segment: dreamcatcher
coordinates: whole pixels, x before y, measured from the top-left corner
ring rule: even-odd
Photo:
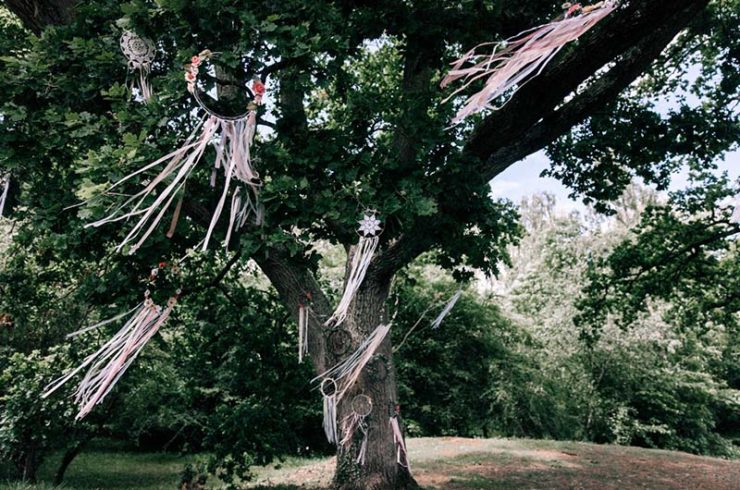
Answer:
[[[382,231],[381,222],[377,217],[375,210],[367,210],[359,223],[359,227],[357,231],[360,237],[355,249],[343,294],[335,310],[329,319],[325,322],[325,326],[337,326],[345,320],[351,303],[356,293],[359,289],[366,274],[371,261],[378,246]]]
[[[168,266],[163,262],[156,268],[152,269],[148,281],[148,287],[144,294],[143,302],[126,312],[68,335],[68,337],[74,337],[108,324],[128,318],[123,327],[97,351],[89,355],[80,365],[48,385],[45,389],[44,398],[49,396],[83,369],[87,368],[87,372],[78,386],[74,396],[80,410],[75,419],[84,418],[94,407],[104,399],[151,338],[155,335],[168,319],[177,302],[181,292],[179,288],[167,301],[165,307],[158,305],[151,296],[151,290],[157,283],[162,271]],[[169,270],[177,275],[179,270],[175,264]]]
[[[252,81],[250,94],[253,98],[245,113],[235,116],[220,115],[204,104],[199,94],[198,79],[199,68],[203,62],[211,58],[212,54],[208,49],[193,57],[186,67],[185,79],[189,90],[198,104],[206,113],[180,148],[128,175],[112,185],[109,190],[114,189],[135,176],[164,164],[164,169],[140,191],[130,197],[105,218],[87,225],[96,227],[104,224],[136,217],[138,221],[117,248],[120,252],[128,243],[134,243],[129,253],[134,253],[155,229],[175,199],[180,196],[168,233],[170,237],[174,232],[182,203],[184,189],[187,179],[199,163],[207,147],[215,142],[215,157],[210,184],[215,187],[217,174],[220,169],[224,174],[223,190],[212,216],[206,236],[202,243],[202,250],[206,249],[223,210],[234,181],[238,182],[231,200],[231,209],[225,247],[231,238],[233,232],[243,226],[251,214],[256,224],[261,224],[263,211],[257,200],[258,192],[261,182],[252,165],[251,146],[256,130],[256,113],[265,92],[265,85],[258,79]]]
[[[504,105],[517,90],[534,77],[540,74],[544,68],[565,45],[575,40],[588,31],[616,8],[618,2],[611,0],[584,7],[579,3],[572,4],[568,2],[562,6],[566,11],[563,17],[547,24],[532,28],[502,42],[488,43],[478,45],[452,64],[452,69],[441,82],[442,88],[461,78],[465,81],[463,86],[457,89],[446,101],[456,95],[481,78],[487,78],[484,88],[469,98],[451,122],[455,125],[468,116],[488,108],[497,109]],[[493,51],[489,54],[479,54],[478,49],[493,46]],[[505,95],[504,101],[497,107],[491,106],[494,100]],[[472,62],[473,66],[463,67]]]
[[[409,474],[411,472],[410,463],[406,446],[400,422],[400,405],[395,405],[390,417],[390,424],[393,435],[394,443],[396,447],[397,457],[397,463],[408,470]]]
[[[312,383],[321,380],[320,390],[323,398],[324,412],[323,427],[330,443],[337,443],[336,430],[336,408],[338,403],[357,380],[366,364],[372,359],[375,352],[391,328],[391,325],[379,325],[360,345],[348,358],[313,379]]]
[[[352,411],[345,419],[343,423],[343,437],[339,444],[345,447],[352,442],[357,431],[361,432],[362,438],[356,459],[357,464],[364,465],[367,450],[368,436],[368,426],[366,420],[372,411],[373,406],[372,400],[369,396],[362,394],[358,394],[352,399],[351,406]]]
[[[337,408],[337,384],[333,378],[326,378],[322,380],[319,388],[322,395],[323,405],[323,419],[322,426],[328,441],[333,444],[338,444],[338,435],[336,418]]]
[[[130,31],[124,31],[121,36],[120,41],[121,50],[128,61],[128,65],[130,72],[135,73],[132,83],[132,88],[137,88],[146,103],[151,99],[152,93],[152,89],[149,83],[148,78],[151,71],[151,67],[156,55],[156,48],[153,42]]]
[[[440,327],[442,322],[452,309],[461,296],[462,294],[462,290],[458,290],[450,299],[442,310],[434,320],[431,325],[432,329],[436,329]]]
[[[3,212],[9,191],[10,185],[10,173],[0,177],[0,218],[3,214]]]

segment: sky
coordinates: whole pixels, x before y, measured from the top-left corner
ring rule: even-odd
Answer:
[[[547,192],[555,195],[557,199],[557,206],[561,211],[582,210],[586,207],[579,201],[570,199],[567,195],[571,192],[556,179],[547,177],[540,177],[541,172],[549,166],[549,159],[542,150],[511,166],[504,172],[491,181],[491,193],[494,198],[506,198],[518,204],[522,198],[541,192]],[[726,171],[731,180],[740,179],[740,151],[736,151],[727,154],[724,160],[718,166],[717,173]],[[684,171],[675,175],[672,180],[671,190],[685,189],[688,182],[688,172]]]

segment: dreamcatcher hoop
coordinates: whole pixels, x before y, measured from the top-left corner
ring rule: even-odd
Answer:
[[[319,387],[320,393],[321,391],[322,396],[327,397],[335,396],[338,390],[338,386],[335,380],[331,376],[323,379]],[[328,382],[332,387],[333,385],[333,390],[328,393],[326,387]]]
[[[191,62],[185,66],[186,71],[185,75],[188,91],[192,94],[194,99],[201,109],[210,115],[222,120],[229,121],[239,121],[248,119],[257,109],[261,102],[266,90],[264,85],[259,77],[252,78],[252,88],[243,87],[247,92],[251,100],[248,104],[246,111],[238,115],[230,116],[219,113],[207,105],[199,95],[198,85],[200,69],[199,68],[203,62],[213,59],[218,53],[211,52],[210,50],[205,50],[191,58]]]
[[[351,402],[351,406],[353,413],[362,418],[369,416],[372,412],[373,408],[373,404],[372,400],[368,395],[362,394],[358,394],[353,398]]]
[[[384,230],[383,222],[377,218],[378,211],[374,209],[366,209],[363,214],[363,218],[357,221],[359,225],[356,232],[361,238],[372,238],[380,236]]]
[[[122,52],[127,59],[131,70],[146,67],[148,70],[156,56],[156,48],[154,43],[149,39],[127,30],[123,32],[119,41]]]

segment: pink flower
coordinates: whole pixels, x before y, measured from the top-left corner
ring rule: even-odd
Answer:
[[[185,79],[189,82],[194,82],[196,79],[196,74],[190,71],[189,71],[185,73]]]
[[[252,86],[253,92],[258,96],[264,95],[265,91],[265,87],[263,83],[262,82],[258,80],[254,80]]]
[[[201,60],[199,56],[197,55],[196,55],[191,58],[191,63],[193,66],[197,66],[201,64]]]

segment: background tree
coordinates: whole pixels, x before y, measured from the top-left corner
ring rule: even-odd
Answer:
[[[377,208],[386,223],[381,246],[345,323],[352,349],[379,324],[389,320],[386,303],[393,276],[423,252],[434,250],[436,261],[462,279],[478,268],[492,274],[519,232],[513,206],[488,198],[488,182],[525,156],[549,145],[555,163],[550,172],[604,210],[635,175],[662,187],[681,162],[706,169],[737,141],[737,113],[731,101],[737,96],[738,2],[630,0],[578,42],[571,45],[501,110],[446,130],[455,104],[442,104],[438,83],[451,56],[478,43],[507,37],[557,15],[559,6],[548,2],[469,1],[361,2],[219,2],[178,0],[76,3],[61,0],[48,2],[5,1],[34,34],[5,23],[1,64],[6,93],[2,107],[0,163],[20,186],[12,200],[20,244],[46,249],[46,259],[78,255],[101,265],[98,273],[114,293],[132,285],[163,257],[177,257],[196,241],[214,197],[206,185],[189,187],[185,223],[171,241],[158,234],[133,257],[107,254],[124,229],[117,227],[88,231],[80,226],[92,216],[98,216],[111,201],[101,197],[75,215],[62,210],[82,198],[96,197],[104,186],[173,148],[192,124],[192,103],[183,88],[181,62],[205,47],[224,53],[224,61],[247,80],[254,73],[267,80],[274,105],[268,107],[272,130],[261,137],[258,166],[264,178],[265,225],[240,236],[240,255],[256,260],[293,316],[308,291],[313,297],[309,352],[314,369],[320,373],[338,360],[327,347],[322,319],[330,316],[333,291],[323,290],[314,241],[341,243],[352,257],[357,216],[364,206]],[[360,468],[351,461],[356,448],[339,449],[336,483],[339,488],[389,488],[413,485],[410,476],[397,464],[385,408],[397,401],[395,366],[389,361],[387,377],[381,382],[365,373],[351,392],[371,395],[378,409],[371,420],[367,464]],[[153,71],[158,99],[148,106],[132,104],[124,84],[126,69],[118,53],[116,21],[122,20],[158,42],[159,62]],[[697,105],[681,95],[668,115],[658,111],[652,101],[678,92],[682,73],[697,66],[701,75],[687,90],[703,102]],[[377,352],[390,360],[392,345],[388,338]],[[349,407],[340,404],[340,419]]]

